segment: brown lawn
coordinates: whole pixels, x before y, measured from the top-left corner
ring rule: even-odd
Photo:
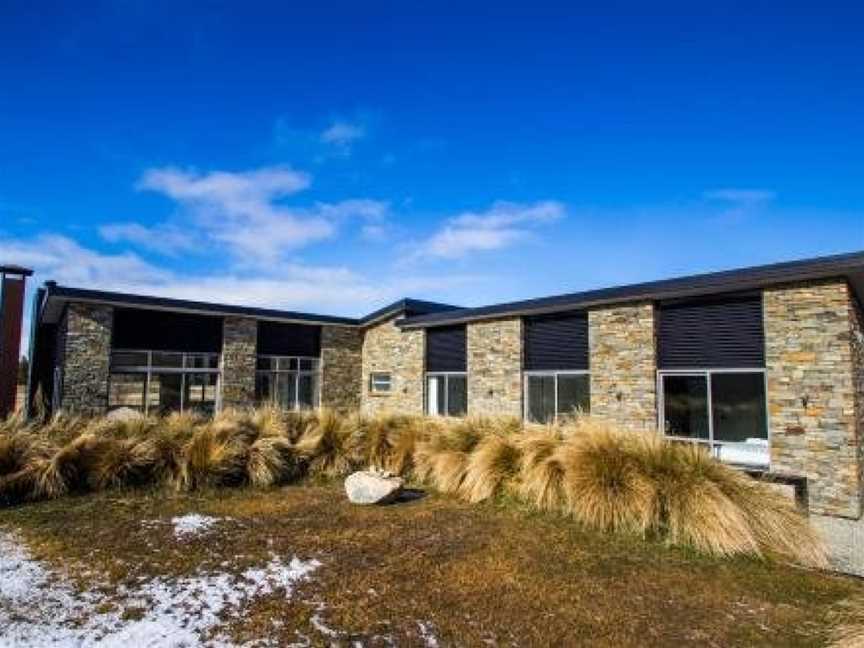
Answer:
[[[293,486],[267,491],[245,489],[178,495],[162,492],[114,492],[68,498],[0,511],[0,528],[24,540],[32,557],[67,572],[81,590],[136,582],[140,577],[181,576],[204,570],[241,572],[276,556],[320,559],[322,565],[289,599],[277,592],[254,600],[222,627],[237,642],[264,639],[285,645],[305,636],[315,644],[424,645],[424,632],[434,635],[440,645],[577,645],[626,646],[698,644],[712,646],[754,645],[823,646],[827,632],[826,611],[835,602],[864,592],[860,580],[747,559],[725,560],[707,558],[636,538],[607,536],[585,530],[556,516],[532,513],[512,503],[473,505],[434,495],[385,507],[360,508],[347,504],[339,484]],[[207,533],[179,542],[174,538],[171,517],[192,512],[229,518]]]

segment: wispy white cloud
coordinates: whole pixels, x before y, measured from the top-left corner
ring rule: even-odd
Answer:
[[[238,172],[215,171],[207,173],[171,168],[152,169],[146,172],[137,185],[139,189],[158,192],[174,200],[189,218],[182,236],[167,237],[158,243],[160,232],[176,232],[178,228],[165,225],[147,229],[141,225],[113,224],[103,228],[102,235],[107,238],[123,239],[154,250],[159,243],[166,249],[172,243],[185,245],[187,236],[200,235],[210,242],[225,247],[236,259],[248,264],[267,265],[281,260],[287,252],[332,237],[343,220],[354,217],[366,220],[380,218],[389,210],[388,202],[365,199],[353,199],[332,203],[321,202],[305,207],[286,206],[281,200],[309,187],[312,179],[308,174],[285,167],[268,167],[254,170]]]
[[[341,120],[336,120],[331,123],[320,135],[321,142],[334,147],[343,155],[350,155],[353,145],[360,140],[366,137],[367,133],[366,127],[363,123],[357,122],[354,123]]]
[[[372,221],[381,221],[388,215],[390,207],[389,202],[385,201],[366,199],[349,199],[335,203],[316,203],[316,209],[324,217],[337,221],[341,221],[350,218],[360,218]]]
[[[135,222],[125,222],[104,225],[99,227],[99,233],[104,240],[113,243],[129,243],[144,249],[172,256],[181,252],[191,252],[200,251],[200,242],[192,232],[173,225],[163,224],[152,227],[147,227]]]
[[[281,263],[254,273],[241,272],[228,266],[215,268],[211,271],[188,274],[149,262],[130,252],[115,254],[99,252],[65,236],[40,235],[32,238],[0,238],[0,259],[36,269],[29,290],[49,279],[54,279],[64,285],[175,298],[330,314],[362,315],[385,303],[410,295],[446,297],[447,292],[479,281],[477,276],[462,274],[421,274],[406,272],[396,274],[368,276],[343,265],[314,265],[299,263]],[[29,331],[29,324],[25,322],[25,338]],[[27,349],[26,338],[22,348]]]
[[[703,199],[713,203],[718,203],[721,207],[719,217],[724,220],[733,221],[738,221],[755,213],[764,208],[776,198],[776,193],[770,190],[760,189],[723,188],[703,192]]]
[[[172,274],[155,266],[133,253],[105,254],[82,246],[76,241],[65,236],[43,234],[30,239],[0,239],[0,257],[36,270],[36,280],[53,278],[65,284],[94,287],[103,284],[116,285],[120,282],[133,281],[153,284],[167,281]]]
[[[365,225],[361,228],[361,236],[364,240],[371,241],[382,241],[387,239],[389,235],[389,229],[386,225],[370,223]]]
[[[776,193],[772,191],[760,189],[748,189],[724,188],[704,192],[703,197],[709,200],[717,200],[733,202],[742,202],[753,203],[764,202],[772,200],[776,197]]]
[[[555,201],[542,201],[531,204],[523,204],[507,202],[495,202],[490,209],[483,212],[465,212],[448,220],[441,229],[417,246],[412,254],[412,258],[425,257],[451,259],[461,258],[475,252],[491,251],[508,247],[529,237],[536,227],[554,222],[564,217],[565,209],[562,203]]]
[[[159,168],[148,170],[138,182],[138,188],[159,191],[179,200],[194,200],[240,204],[244,201],[268,202],[276,198],[295,193],[309,187],[311,183],[311,177],[306,173],[289,168],[276,166],[240,172],[216,171],[204,174],[191,170],[184,171],[175,167]]]

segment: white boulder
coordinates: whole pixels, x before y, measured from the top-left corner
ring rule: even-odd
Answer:
[[[347,477],[345,481],[345,490],[350,502],[363,505],[384,504],[392,502],[401,494],[404,483],[403,479],[388,472],[371,469],[369,470],[356,472]]]

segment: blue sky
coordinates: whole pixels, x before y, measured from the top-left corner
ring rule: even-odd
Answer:
[[[358,316],[402,296],[478,304],[864,248],[864,10],[851,4],[812,3],[809,9],[778,3],[680,3],[603,3],[599,6],[492,3],[230,3],[22,3],[0,1],[0,261],[32,265],[41,281]]]

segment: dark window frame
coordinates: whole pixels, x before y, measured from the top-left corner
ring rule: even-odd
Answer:
[[[462,418],[468,415],[468,376],[467,371],[427,371],[424,375],[424,383],[423,387],[424,399],[424,412],[426,416],[443,417]],[[451,415],[449,412],[449,385],[450,377],[462,377],[465,382],[465,412],[457,415]],[[439,413],[431,413],[429,410],[429,377],[436,377],[444,379],[444,403],[439,409]]]
[[[392,372],[388,371],[370,371],[369,375],[368,388],[370,394],[375,395],[389,395],[392,393],[393,383]],[[382,388],[377,379],[380,379],[386,376],[386,388]]]
[[[664,437],[680,442],[688,442],[707,446],[712,455],[724,462],[723,447],[747,445],[742,442],[715,440],[713,410],[712,375],[721,374],[761,374],[763,378],[763,390],[765,421],[765,462],[740,464],[732,461],[727,463],[752,468],[770,470],[771,466],[770,448],[771,444],[771,435],[770,413],[768,399],[768,380],[766,368],[742,367],[734,368],[701,368],[679,369],[657,369],[656,385],[657,403],[657,428]],[[704,377],[706,381],[706,388],[708,435],[707,439],[667,435],[665,428],[665,391],[663,378],[667,376],[697,376]]]
[[[321,405],[321,389],[322,383],[321,358],[310,356],[281,355],[271,354],[256,354],[256,391],[259,376],[265,375],[269,377],[271,385],[271,392],[265,401],[256,395],[256,402],[273,406],[288,411],[305,411],[319,409]],[[293,408],[283,408],[277,399],[277,392],[272,386],[276,384],[278,376],[289,377],[293,384]],[[300,382],[303,377],[313,379],[313,403],[308,407],[301,407],[300,398]],[[266,359],[270,364],[269,368],[262,369],[257,367],[262,359]],[[303,369],[304,363],[309,363],[310,369]]]
[[[551,421],[557,421],[562,415],[559,409],[559,376],[585,376],[589,379],[588,388],[588,407],[584,414],[590,414],[590,403],[591,399],[590,382],[591,371],[587,369],[583,370],[539,370],[523,371],[523,420],[532,423],[542,424],[542,422],[534,421],[529,418],[530,414],[529,377],[554,377],[555,411]]]
[[[151,410],[150,390],[154,375],[179,375],[181,379],[180,392],[180,413],[184,412],[187,386],[187,376],[200,375],[216,376],[213,413],[220,412],[222,403],[221,393],[222,385],[221,354],[212,352],[193,352],[112,348],[109,360],[109,379],[107,400],[108,410],[123,407],[135,408],[134,406],[120,404],[112,405],[112,376],[144,375],[142,413],[147,416]],[[145,363],[128,365],[114,363],[114,354],[143,354]],[[154,355],[180,355],[180,366],[162,366],[153,363]],[[194,365],[194,358],[206,357],[215,361],[215,366],[202,367]]]

